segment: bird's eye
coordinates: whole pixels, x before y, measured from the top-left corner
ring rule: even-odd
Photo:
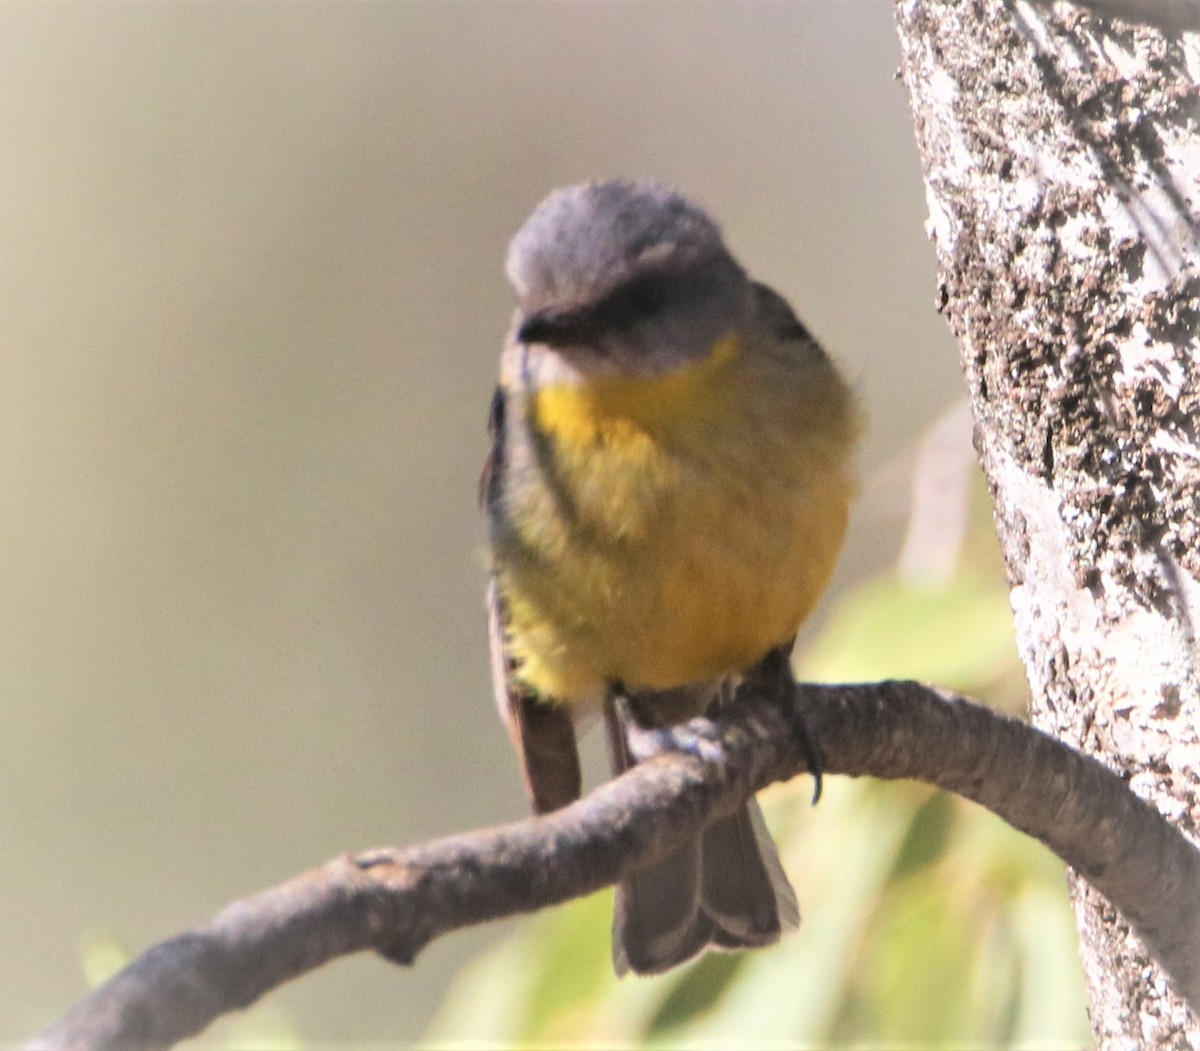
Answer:
[[[631,313],[647,315],[659,311],[666,301],[666,288],[661,280],[650,279],[636,282],[630,286],[626,295],[626,304]]]
[[[642,321],[659,312],[666,304],[669,298],[669,290],[664,278],[655,275],[637,278],[615,289],[604,302],[602,309],[608,323],[613,327],[622,327]]]

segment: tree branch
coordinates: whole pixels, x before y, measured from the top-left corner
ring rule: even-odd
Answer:
[[[198,1032],[223,1013],[247,1006],[272,988],[342,955],[369,949],[408,965],[428,942],[457,928],[545,907],[593,892],[692,838],[710,819],[732,810],[752,792],[805,771],[803,728],[816,732],[826,752],[826,772],[922,780],[975,800],[1040,840],[1087,877],[1137,927],[1181,992],[1194,1005],[1200,1004],[1200,853],[1154,809],[1136,797],[1117,775],[1034,729],[959,697],[909,681],[865,685],[797,687],[794,709],[746,693],[712,722],[699,719],[676,729],[645,734],[638,747],[670,748],[556,814],[413,846],[351,855],[228,907],[206,924],[153,947],[35,1039],[31,1048],[162,1047]]]
[[[1133,23],[1151,26],[1172,34],[1188,31],[1200,31],[1200,0],[1070,0],[1077,6],[1103,17],[1116,18]],[[1040,7],[1051,7],[1056,0],[1031,0]]]

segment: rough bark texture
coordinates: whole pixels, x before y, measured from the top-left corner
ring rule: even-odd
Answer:
[[[1200,322],[1200,40],[1091,16],[1063,4],[1050,8],[1009,0],[900,0],[896,6],[906,82],[926,178],[930,232],[939,262],[939,300],[959,341],[976,420],[976,445],[990,483],[1010,580],[1019,645],[1028,670],[1035,724],[1127,775],[1134,789],[1195,838],[1200,825],[1200,673],[1196,635],[1200,612],[1200,373],[1196,360]],[[1071,877],[1096,1038],[1101,1048],[1200,1047],[1200,1026],[1166,984],[1122,919],[1075,875]]]

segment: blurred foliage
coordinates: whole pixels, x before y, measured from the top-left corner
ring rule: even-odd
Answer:
[[[515,1046],[763,1047],[860,1046],[1031,1048],[1078,1047],[1089,1042],[1082,978],[1062,866],[1048,851],[976,806],[915,783],[828,778],[821,805],[810,808],[807,779],[771,788],[760,797],[805,911],[800,931],[767,951],[710,955],[665,976],[617,981],[609,965],[610,891],[536,916],[464,968],[424,1037],[426,1047]],[[821,632],[798,658],[798,674],[804,679],[845,681],[914,677],[958,689],[1008,711],[1021,710],[1025,683],[1014,646],[1007,592],[982,493],[975,491],[954,577],[934,587],[889,576],[867,582],[837,599]]]
[[[118,933],[110,929],[93,929],[84,932],[81,940],[80,953],[83,975],[89,989],[95,989],[112,977],[132,961],[134,955]]]

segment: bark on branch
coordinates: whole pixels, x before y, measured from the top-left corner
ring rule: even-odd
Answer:
[[[702,719],[638,742],[666,750],[570,807],[550,815],[410,847],[350,855],[228,907],[208,923],[153,947],[34,1040],[33,1048],[163,1047],[200,1031],[220,1015],[248,1005],[273,988],[342,955],[370,949],[406,965],[433,939],[461,927],[545,907],[593,892],[696,835],[702,826],[771,782],[791,778],[807,770],[799,720],[818,734],[826,752],[826,773],[922,780],[972,799],[1038,839],[1083,874],[1137,927],[1189,1002],[1200,1004],[1200,853],[1117,775],[1042,733],[963,698],[909,681],[865,685],[798,686],[793,710],[747,693],[712,722]]]

